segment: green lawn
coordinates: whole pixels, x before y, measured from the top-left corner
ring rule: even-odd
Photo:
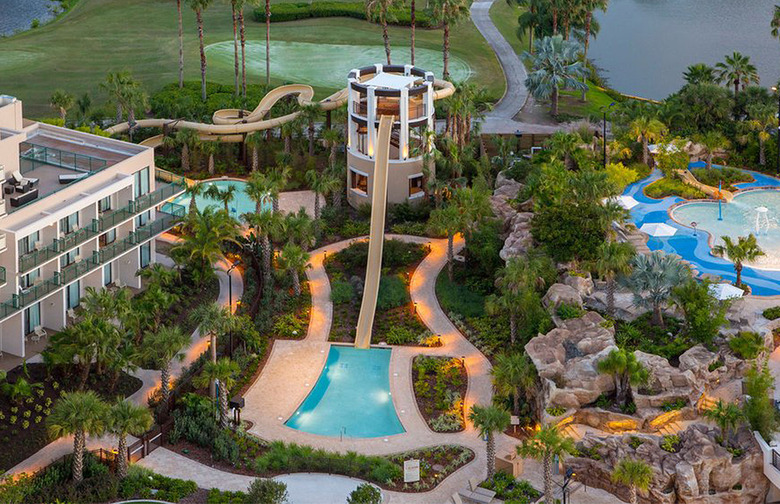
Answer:
[[[93,96],[93,102],[100,103],[105,98],[97,90],[107,71],[128,68],[151,92],[178,78],[178,45],[175,2],[167,0],[82,0],[71,12],[51,24],[0,41],[0,74],[2,78],[2,93],[14,95],[25,101],[26,115],[33,117],[50,116],[54,114],[48,105],[48,98],[57,87],[77,96],[89,91]],[[304,20],[272,25],[272,45],[274,40],[346,44],[382,44],[381,28],[364,21],[342,18]],[[485,87],[497,99],[504,93],[504,80],[495,78],[501,71],[494,54],[471,22],[466,20],[451,30],[452,53],[466,61],[473,72],[472,82]],[[205,15],[205,42],[209,44],[232,39],[232,23],[227,2],[214,2]],[[193,13],[188,10],[184,13],[185,47],[185,79],[198,79],[200,75],[196,25]],[[440,50],[442,42],[441,30],[425,30],[417,29],[417,43],[419,47]],[[264,25],[253,21],[249,6],[246,11],[248,40],[265,41]],[[390,29],[391,42],[399,47],[408,45],[409,28],[394,27]],[[232,82],[232,71],[224,67],[209,69],[208,80],[227,83]],[[250,80],[263,83],[264,75],[249,74]],[[319,97],[334,91],[315,87]],[[300,61],[301,65],[315,65],[317,61]]]
[[[510,5],[504,0],[496,0],[490,8],[490,15],[491,19],[501,34],[510,44],[518,54],[522,55],[523,52],[528,50],[528,32],[524,32],[522,38],[517,38],[518,17],[523,13],[524,9],[515,5]]]
[[[479,317],[485,315],[485,296],[471,288],[450,281],[445,268],[439,275],[437,279],[435,288],[437,297],[442,308],[446,313],[453,312],[461,315],[464,317]]]

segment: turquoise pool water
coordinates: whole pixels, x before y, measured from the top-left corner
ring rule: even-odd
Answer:
[[[294,429],[315,434],[334,437],[371,438],[393,435],[405,432],[395,410],[389,388],[389,366],[391,349],[360,349],[333,345],[330,349],[324,368],[314,387],[298,409],[284,424]]]
[[[255,203],[245,192],[246,182],[235,180],[214,180],[200,183],[207,189],[212,186],[217,186],[220,190],[224,190],[227,186],[232,186],[236,188],[233,201],[229,203],[229,210],[231,217],[240,218],[241,214],[255,212]],[[196,199],[196,205],[200,211],[209,206],[215,206],[219,209],[223,209],[223,203],[217,200],[200,195]],[[173,202],[182,205],[188,210],[191,198],[185,195],[181,195],[173,200]]]

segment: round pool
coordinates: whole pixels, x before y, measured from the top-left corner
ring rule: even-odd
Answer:
[[[234,199],[228,205],[230,215],[238,219],[245,213],[253,213],[256,208],[256,203],[245,193],[246,182],[238,180],[213,180],[201,182],[205,189],[215,186],[222,190],[228,187],[235,187]],[[196,205],[199,210],[202,210],[209,206],[213,206],[219,209],[223,209],[224,205],[221,201],[201,195],[196,197]],[[175,204],[183,205],[188,211],[191,198],[184,193],[173,200]]]
[[[685,203],[672,209],[671,214],[673,219],[684,226],[693,227],[691,223],[695,222],[698,233],[705,232],[710,234],[709,247],[723,244],[722,237],[728,236],[735,240],[739,237],[754,234],[765,255],[752,263],[755,267],[769,269],[780,269],[780,197],[780,191],[772,190],[753,190],[736,194],[732,202],[719,204],[713,201]]]

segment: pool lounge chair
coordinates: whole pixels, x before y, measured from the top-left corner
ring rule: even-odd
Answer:
[[[62,174],[58,176],[59,183],[64,185],[65,184],[69,184],[73,182],[77,181],[83,178],[89,174],[87,173],[71,173],[67,174]]]
[[[23,186],[29,183],[32,188],[37,185],[40,179],[34,178],[25,178],[18,169],[12,173],[10,178],[5,181],[8,183],[12,183],[16,186]]]

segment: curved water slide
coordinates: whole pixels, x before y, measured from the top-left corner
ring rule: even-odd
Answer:
[[[276,128],[297,118],[299,111],[274,118],[264,119],[273,106],[280,100],[287,96],[295,95],[299,104],[303,106],[315,104],[327,111],[342,107],[348,100],[348,88],[342,89],[320,101],[313,101],[314,91],[311,86],[300,84],[292,84],[278,87],[266,94],[253,111],[234,109],[224,109],[216,111],[212,116],[213,124],[174,119],[143,119],[136,121],[136,127],[145,127],[179,129],[191,129],[199,132],[202,140],[229,142],[242,142],[244,134],[259,131]],[[434,80],[434,100],[445,98],[453,94],[455,90],[453,83],[442,80]],[[125,122],[110,127],[106,131],[111,134],[126,132],[129,128],[129,123]],[[163,135],[157,135],[146,140],[141,144],[154,147],[161,144]]]
[[[691,172],[687,169],[683,170],[677,170],[677,172],[685,183],[700,190],[712,198],[718,200],[722,199],[728,203],[732,201],[734,197],[733,193],[727,190],[714,187],[699,182]]]
[[[384,115],[380,117],[373,177],[371,214],[368,256],[365,281],[361,306],[356,332],[355,347],[365,349],[370,347],[381,273],[386,208],[387,202],[387,188],[390,142],[394,117]]]

